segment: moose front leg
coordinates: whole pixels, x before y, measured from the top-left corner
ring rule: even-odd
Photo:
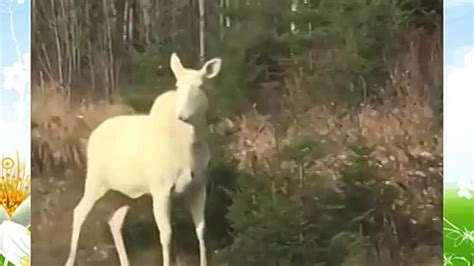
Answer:
[[[199,245],[200,261],[200,266],[207,266],[206,250],[205,239],[205,215],[206,191],[206,186],[205,181],[194,188],[187,198],[187,204],[193,220],[195,227],[196,234],[198,241]]]
[[[170,220],[171,198],[171,193],[162,194],[162,191],[158,191],[160,192],[152,193],[153,203],[153,210],[155,221],[156,221],[160,236],[160,241],[162,246],[162,250],[163,266],[170,266],[170,248],[172,233],[172,229]]]

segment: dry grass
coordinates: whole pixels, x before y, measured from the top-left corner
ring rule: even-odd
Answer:
[[[295,118],[286,125],[286,131],[281,138],[276,135],[277,130],[273,124],[253,110],[243,115],[241,119],[236,120],[236,124],[239,130],[231,147],[235,156],[241,163],[241,167],[248,169],[251,162],[256,160],[261,166],[266,165],[268,160],[274,160],[282,146],[288,145],[301,136],[305,136],[335,143],[342,149],[340,153],[350,145],[363,141],[366,145],[375,147],[374,156],[384,164],[390,161],[397,161],[401,163],[407,163],[410,158],[421,156],[442,156],[442,128],[437,122],[437,118],[429,105],[410,97],[400,97],[396,103],[389,101],[377,106],[368,105],[356,110],[341,107],[335,108],[324,106],[315,106],[303,113],[295,114]]]
[[[95,102],[94,103],[84,100],[79,103],[70,103],[67,92],[59,87],[52,85],[39,87],[32,90],[32,103],[31,107],[32,113],[32,166],[37,168],[37,170],[49,170],[56,167],[66,166],[70,167],[75,165],[80,167],[84,165],[84,158],[86,144],[91,130],[107,118],[119,115],[134,113],[130,107],[119,103],[115,104],[110,104],[105,101]]]
[[[309,171],[328,174],[332,174],[334,169],[341,165],[350,153],[350,146],[362,143],[375,149],[371,155],[397,181],[405,182],[418,169],[413,169],[413,162],[419,160],[433,160],[439,163],[434,166],[440,171],[442,160],[442,128],[435,122],[435,116],[430,107],[412,99],[406,98],[401,106],[396,106],[388,101],[380,106],[365,106],[357,111],[340,108],[336,110],[322,106],[316,106],[301,114],[297,115],[295,120],[286,126],[286,135],[277,139],[275,126],[253,110],[246,114],[236,124],[240,128],[230,146],[235,158],[240,162],[240,169],[245,170],[262,168],[268,171],[278,171],[290,168],[296,169],[296,165],[289,166],[290,162],[281,161],[278,155],[280,150],[285,146],[290,145],[302,136],[333,144],[332,152],[315,164]],[[437,197],[441,196],[438,190]]]

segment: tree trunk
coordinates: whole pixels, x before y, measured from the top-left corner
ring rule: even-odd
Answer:
[[[114,47],[114,52],[121,54],[123,51],[123,41],[125,26],[124,28],[125,14],[126,10],[125,7],[126,1],[124,0],[116,0],[115,3],[115,7],[117,14],[117,18],[115,22],[115,26]]]
[[[200,38],[199,45],[199,59],[201,64],[203,64],[205,59],[205,4],[204,0],[199,0],[199,27]]]

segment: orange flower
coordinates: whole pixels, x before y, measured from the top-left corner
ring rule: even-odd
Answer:
[[[24,168],[17,158],[16,162],[12,159],[8,157],[2,159],[2,162],[0,176],[0,202],[3,207],[7,213],[11,216],[23,201],[27,198],[29,194],[30,182],[29,176],[25,176]],[[16,165],[15,169],[12,168]]]

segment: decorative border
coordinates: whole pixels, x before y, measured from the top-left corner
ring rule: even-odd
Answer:
[[[444,7],[444,125],[444,194],[443,229],[444,265],[461,266],[474,266],[474,143],[472,139],[474,132],[474,126],[460,118],[473,111],[472,102],[474,77],[474,0],[444,0]]]
[[[31,0],[0,0],[0,127],[0,243],[0,266],[7,265],[30,265],[31,244],[30,227],[31,220],[30,177],[30,155],[31,131],[30,126],[31,116],[30,112],[31,93],[30,89],[31,19]]]

